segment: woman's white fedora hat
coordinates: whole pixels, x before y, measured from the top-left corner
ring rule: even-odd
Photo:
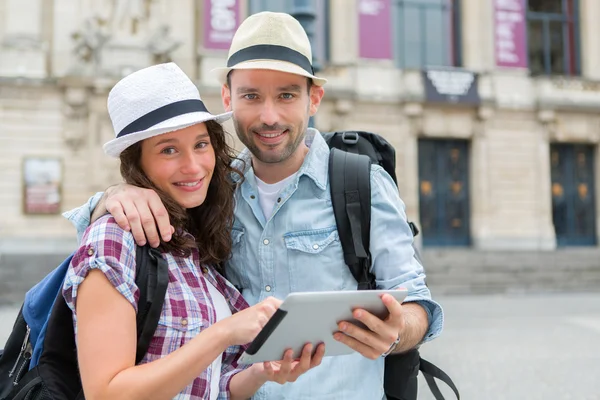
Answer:
[[[227,67],[217,68],[212,70],[221,84],[225,84],[230,71],[236,69],[263,69],[279,71],[305,76],[312,79],[313,83],[318,86],[326,84],[326,79],[315,76],[312,64],[312,52],[310,42],[303,28],[298,21],[289,14],[270,12],[261,12],[250,16],[242,22],[234,35],[228,56]]]
[[[175,63],[166,63],[152,66],[135,72],[127,76],[118,82],[109,93],[107,102],[108,112],[114,128],[116,138],[106,143],[103,148],[106,154],[117,158],[124,149],[140,141],[158,135],[182,129],[197,124],[211,120],[221,123],[231,117],[231,112],[215,115],[209,112],[202,101],[197,87],[181,69]]]

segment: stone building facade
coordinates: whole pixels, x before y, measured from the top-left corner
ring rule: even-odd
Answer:
[[[396,148],[399,189],[410,218],[423,228],[418,240],[435,265],[435,254],[461,254],[467,265],[474,255],[489,252],[510,255],[515,251],[545,253],[585,245],[588,252],[597,249],[599,181],[600,103],[600,48],[594,38],[600,37],[600,2],[593,0],[308,0],[304,3],[318,15],[312,27],[319,73],[328,79],[325,99],[314,123],[322,131],[349,129],[375,131],[385,136]],[[220,88],[207,71],[226,62],[227,51],[208,43],[209,24],[225,37],[249,13],[265,9],[299,11],[292,0],[0,0],[0,138],[5,150],[0,169],[0,253],[72,248],[75,236],[72,227],[57,213],[43,215],[26,213],[25,160],[35,157],[57,159],[60,165],[59,209],[65,211],[83,203],[91,194],[119,181],[118,163],[102,154],[101,145],[113,136],[106,110],[106,94],[118,79],[132,71],[161,61],[174,60],[196,81],[210,110],[221,111]]]

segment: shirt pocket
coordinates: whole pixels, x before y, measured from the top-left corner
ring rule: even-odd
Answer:
[[[175,311],[169,307],[164,309],[159,320],[153,342],[150,347],[149,352],[152,351],[155,355],[157,351],[163,356],[177,350],[179,348],[195,337],[203,328],[203,319],[200,313],[199,307],[194,307],[194,310],[186,310],[187,315],[177,316],[171,314]]]
[[[284,239],[287,250],[290,279],[290,291],[319,291],[342,290],[346,285],[349,271],[343,259],[343,254],[337,226],[319,229],[291,232],[284,235]]]
[[[248,260],[246,254],[246,233],[244,228],[238,227],[232,227],[232,251],[231,259],[229,263],[229,268],[225,270],[227,279],[238,289],[245,289],[249,287],[249,282],[247,269],[247,265]]]

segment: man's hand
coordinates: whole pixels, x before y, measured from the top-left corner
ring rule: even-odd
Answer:
[[[400,304],[393,296],[386,294],[382,296],[382,301],[390,312],[384,321],[362,309],[354,310],[353,317],[364,324],[368,329],[368,331],[344,320],[338,324],[339,332],[334,333],[334,339],[345,344],[369,359],[376,359],[388,351],[393,343],[400,337],[400,343],[395,347],[394,352],[403,352],[411,349],[420,343],[428,327],[428,318],[424,309],[416,303]]]
[[[160,243],[159,232],[162,240],[166,242],[170,240],[174,230],[170,223],[167,211],[155,190],[141,188],[126,184],[120,184],[107,189],[103,198],[104,203],[98,204],[97,209],[102,207],[115,218],[118,225],[124,230],[131,231],[137,244],[141,246],[145,245],[147,241],[153,247],[158,247]]]

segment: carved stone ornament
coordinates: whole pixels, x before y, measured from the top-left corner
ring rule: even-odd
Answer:
[[[559,121],[557,119],[556,113],[554,110],[546,109],[540,109],[537,113],[537,118],[543,128],[543,134],[546,140],[557,139]]]
[[[1,46],[6,49],[10,49],[22,51],[32,51],[41,50],[46,51],[47,47],[46,43],[40,40],[40,38],[36,35],[23,33],[21,34],[14,34],[6,36],[1,42]]]
[[[146,48],[152,57],[152,63],[155,64],[170,62],[172,61],[172,53],[182,45],[182,41],[175,40],[174,38],[170,37],[170,27],[167,25],[161,25],[156,31],[151,34],[148,40]]]
[[[404,113],[408,119],[410,128],[410,135],[415,137],[421,135],[424,130],[423,106],[419,103],[414,103],[406,103],[403,107]]]
[[[71,36],[75,43],[73,51],[79,64],[77,71],[85,75],[92,75],[98,73],[101,66],[101,59],[102,49],[107,43],[111,36],[107,28],[107,21],[97,16],[94,16],[87,19],[83,22],[83,27],[78,31],[74,32]]]
[[[88,103],[89,94],[87,88],[83,87],[66,87],[63,96],[63,113],[64,117],[63,128],[63,139],[65,143],[71,150],[76,151],[80,149],[85,143],[87,135],[87,128],[89,112]]]
[[[80,29],[72,35],[75,44],[73,50],[79,63],[75,71],[75,75],[94,76],[122,76],[134,70],[153,64],[171,61],[173,52],[184,43],[173,38],[169,27],[165,22],[168,9],[173,6],[165,0],[82,0],[84,3],[81,8],[87,14]]]

